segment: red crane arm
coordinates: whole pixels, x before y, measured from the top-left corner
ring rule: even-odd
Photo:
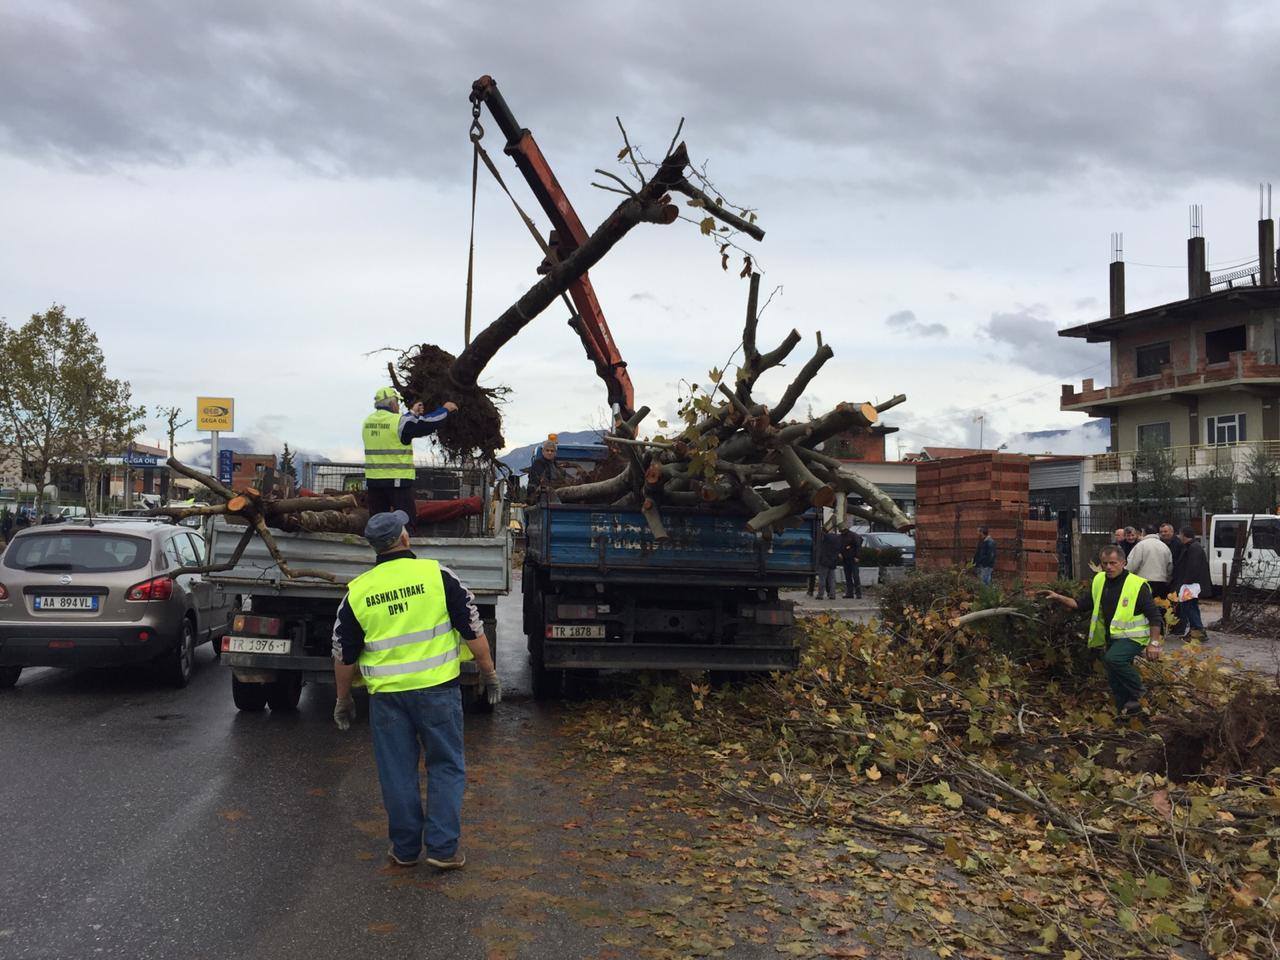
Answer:
[[[486,104],[507,141],[504,150],[514,161],[553,226],[552,250],[562,258],[573,252],[587,239],[588,234],[529,130],[519,126],[491,76],[485,75],[473,84],[471,100],[474,105]],[[634,413],[634,388],[588,276],[584,274],[569,287],[569,293],[578,315],[569,322],[578,334],[599,375],[606,385],[609,402],[616,415],[627,418]]]

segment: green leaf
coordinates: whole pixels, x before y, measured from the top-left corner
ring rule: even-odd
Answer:
[[[1149,923],[1149,928],[1155,936],[1166,938],[1179,938],[1182,934],[1180,926],[1169,915],[1161,913],[1153,916]]]
[[[1146,896],[1153,898],[1162,898],[1170,894],[1172,887],[1171,881],[1167,877],[1152,873],[1148,873],[1145,878]]]

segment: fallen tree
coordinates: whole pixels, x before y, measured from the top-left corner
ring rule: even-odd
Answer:
[[[824,442],[840,434],[870,431],[878,422],[880,413],[906,400],[902,394],[880,404],[843,402],[822,416],[796,423],[785,419],[816,375],[835,354],[818,333],[815,354],[802,366],[773,408],[757,401],[752,390],[762,374],[783,364],[802,337],[793,329],[774,350],[762,354],[757,347],[759,273],[751,274],[742,345],[744,353],[733,390],[726,386],[721,370],[710,371],[715,392],[702,392],[695,386],[680,413],[685,425],[677,435],[638,439],[637,428],[648,412],[645,407],[629,420],[618,424],[606,441],[625,455],[626,464],[616,476],[582,485],[559,488],[557,495],[564,502],[601,503],[641,509],[656,539],[667,537],[658,513],[661,506],[702,506],[745,515],[749,530],[769,535],[812,507],[833,507],[838,497],[854,494],[864,502],[849,508],[855,515],[899,529],[909,528],[911,522],[881,490],[845,463],[818,450]]]

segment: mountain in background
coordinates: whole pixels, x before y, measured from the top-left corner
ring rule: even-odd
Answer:
[[[1031,454],[1048,454],[1066,455],[1093,454],[1106,452],[1110,442],[1110,421],[1106,419],[1093,419],[1075,427],[1069,428],[1025,432],[1011,435],[1006,442],[1008,451]]]
[[[538,442],[515,448],[498,459],[518,474],[530,466],[534,453],[540,448],[543,441]],[[558,443],[562,445],[573,444],[590,444],[601,443],[603,434],[600,430],[590,430],[587,431],[558,432]]]

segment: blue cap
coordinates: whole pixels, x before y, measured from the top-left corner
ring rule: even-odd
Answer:
[[[364,530],[364,536],[376,550],[380,552],[384,551],[398,540],[409,518],[406,512],[399,510],[389,512],[379,513],[371,515]]]

